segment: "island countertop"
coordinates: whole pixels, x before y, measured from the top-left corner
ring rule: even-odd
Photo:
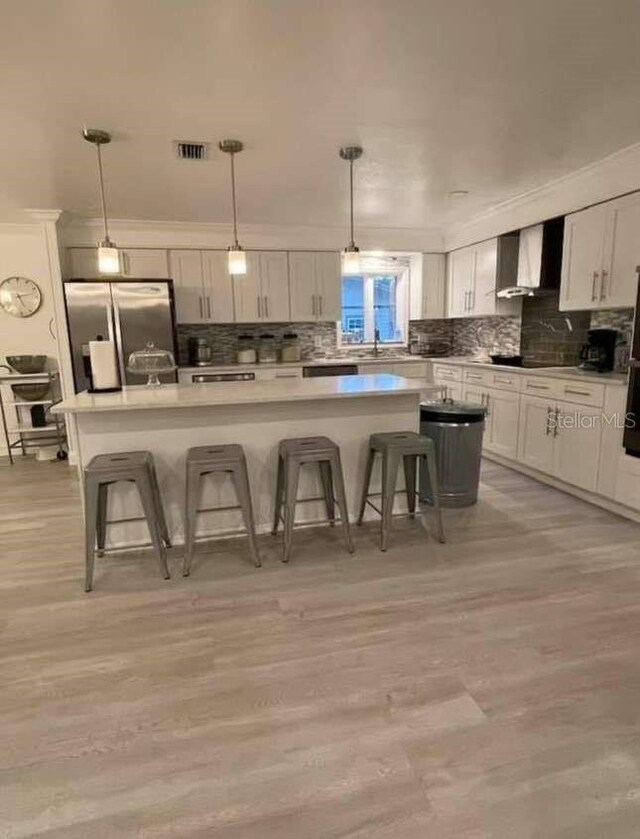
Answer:
[[[378,397],[420,394],[422,389],[419,382],[390,374],[366,374],[323,378],[297,379],[201,384],[168,384],[153,388],[142,386],[127,387],[117,393],[93,394],[84,392],[68,398],[57,404],[51,409],[53,413],[72,414],[158,409],[178,409],[249,404],[294,402],[352,398]]]

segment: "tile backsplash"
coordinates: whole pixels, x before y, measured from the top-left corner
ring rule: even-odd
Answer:
[[[522,354],[528,364],[540,366],[574,365],[578,363],[580,346],[585,342],[588,328],[607,327],[618,329],[621,341],[631,343],[634,309],[585,312],[560,312],[558,308],[558,294],[523,299],[522,316],[512,316],[410,321],[409,342],[419,344],[423,354],[433,356],[473,356],[481,349],[502,354]],[[177,324],[179,364],[188,364],[187,339],[192,336],[206,337],[212,347],[214,364],[235,363],[238,335],[251,334],[257,339],[261,334],[272,334],[279,344],[284,334],[294,332],[299,338],[303,360],[326,358],[344,359],[371,355],[371,348],[355,349],[337,348],[337,325],[332,322],[309,322],[305,323],[213,324]],[[379,347],[380,356],[397,355],[398,348]]]

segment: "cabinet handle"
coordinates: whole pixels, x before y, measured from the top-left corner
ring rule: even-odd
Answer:
[[[208,295],[206,298],[207,316],[210,321],[211,318],[211,310],[210,299]]]
[[[550,422],[553,410],[552,408],[548,406],[547,410],[545,430],[546,436],[549,436],[551,433],[551,427]]]
[[[494,378],[494,382],[500,384],[512,384],[514,380],[495,377]]]
[[[555,418],[554,431],[553,435],[555,439],[558,435],[558,430],[559,422],[560,410],[556,408],[555,413]]]
[[[527,387],[528,389],[541,390],[545,390],[545,391],[549,390],[549,386],[530,383],[527,383]]]
[[[199,308],[200,318],[204,320],[203,305],[203,300],[202,296],[199,296]]]
[[[463,311],[466,312],[468,311],[468,301],[469,291],[465,291],[464,300],[464,306]]]
[[[477,374],[469,373],[467,373],[467,379],[472,380],[482,380],[482,376]]]
[[[592,395],[592,392],[575,389],[569,387],[565,387],[564,392],[568,394],[580,396],[584,396],[588,397]]]
[[[605,270],[602,271],[601,280],[600,299],[601,301],[605,299],[607,295],[607,282],[608,272]]]
[[[317,315],[316,296],[312,294],[311,302],[312,300],[312,315],[315,317]]]
[[[490,403],[490,395],[488,394],[484,394],[483,396],[485,399],[484,403],[486,408],[486,417],[490,417],[490,409],[489,411]]]
[[[476,295],[475,289],[474,289],[469,292],[469,312],[474,311],[475,307]]]
[[[591,300],[595,302],[598,298],[597,289],[597,284],[599,272],[593,271],[592,287],[592,291]]]
[[[262,318],[262,315],[261,298],[259,294],[257,297],[257,310],[258,318]]]
[[[269,300],[267,295],[265,295],[264,298],[264,307],[265,317],[269,318]]]
[[[322,316],[323,314],[323,296],[321,295],[319,295],[319,315]]]

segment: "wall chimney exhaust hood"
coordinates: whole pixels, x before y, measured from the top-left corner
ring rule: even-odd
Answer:
[[[497,275],[497,297],[509,299],[517,297],[538,296],[559,291],[561,270],[564,229],[564,217],[559,217],[537,225],[503,235],[499,239]]]

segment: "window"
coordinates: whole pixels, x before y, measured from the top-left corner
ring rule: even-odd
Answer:
[[[407,339],[407,271],[402,268],[391,271],[366,271],[358,275],[342,275],[342,298],[341,345],[352,345],[373,344],[376,338],[376,329],[378,343],[405,343]]]

